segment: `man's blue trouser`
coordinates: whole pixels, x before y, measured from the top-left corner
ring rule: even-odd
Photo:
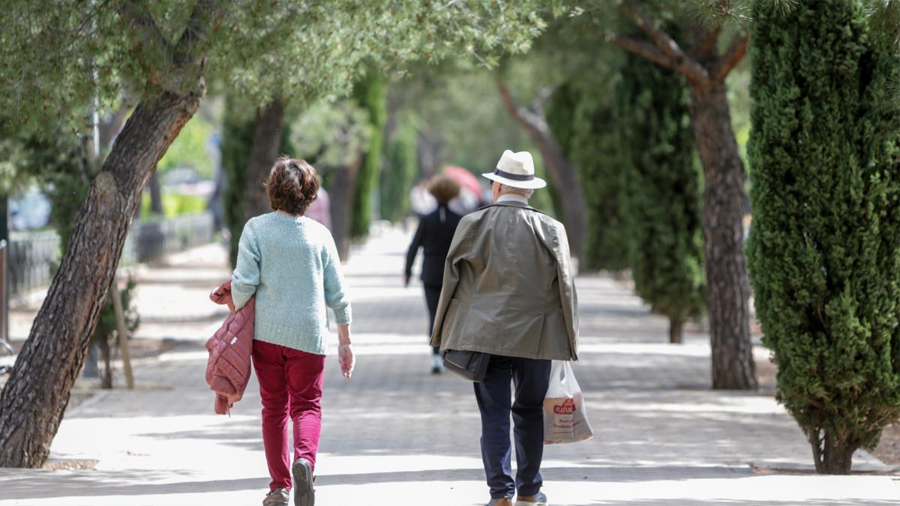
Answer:
[[[477,402],[481,413],[482,429],[481,447],[485,471],[492,498],[512,497],[518,489],[519,496],[530,496],[538,493],[543,485],[540,470],[543,452],[543,401],[548,388],[551,365],[551,360],[539,360],[492,355],[485,380],[474,385]],[[514,423],[514,434],[517,467],[516,480],[512,479],[510,432],[510,412]],[[514,403],[511,398],[510,380],[515,386]]]

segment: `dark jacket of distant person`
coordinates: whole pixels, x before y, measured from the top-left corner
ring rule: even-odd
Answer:
[[[443,281],[444,265],[455,231],[462,217],[448,208],[447,205],[439,205],[435,211],[423,217],[420,221],[416,232],[408,251],[405,272],[407,277],[411,276],[413,264],[419,248],[423,248],[424,256],[421,277],[422,282],[426,286],[440,289]]]

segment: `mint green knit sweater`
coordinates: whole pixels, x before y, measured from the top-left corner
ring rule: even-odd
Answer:
[[[297,218],[274,212],[253,218],[246,223],[240,239],[237,263],[232,280],[232,293],[236,309],[242,308],[255,293],[255,339],[323,356],[326,351],[328,334],[326,314],[326,306],[332,308],[338,324],[351,323],[351,306],[344,289],[340,262],[333,238],[326,227],[306,217]]]

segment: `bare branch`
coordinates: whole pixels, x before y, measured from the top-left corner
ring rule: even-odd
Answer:
[[[501,76],[497,75],[496,80],[496,84],[502,103],[507,111],[513,118],[517,122],[524,128],[533,134],[542,135],[549,131],[549,127],[546,122],[545,118],[526,108],[519,106],[512,95]]]
[[[710,29],[699,23],[694,26],[696,40],[696,44],[691,48],[690,53],[702,59],[713,58],[714,51],[723,27],[722,23],[717,25]]]
[[[674,40],[667,33],[657,28],[656,24],[652,18],[632,5],[626,3],[619,6],[619,11],[633,20],[650,38],[670,62],[670,67],[686,76],[691,83],[700,84],[708,82],[709,74],[701,64],[686,54]]]
[[[711,73],[715,82],[722,82],[728,75],[742,60],[747,52],[749,44],[749,38],[746,36],[740,36],[733,39],[728,49],[716,62]]]
[[[666,68],[674,70],[674,64],[661,50],[651,43],[635,38],[623,35],[608,29],[603,29],[602,34],[605,40],[624,49],[656,63]]]
[[[682,74],[693,84],[702,85],[708,81],[709,77],[708,73],[705,68],[697,64],[698,69],[688,64],[694,60],[683,60],[679,62],[675,62],[670,59],[656,46],[646,41],[622,35],[616,32],[609,30],[602,30],[605,40],[646,59],[658,64],[663,67]]]
[[[546,117],[544,109],[544,105],[549,98],[553,95],[557,87],[555,86],[550,86],[544,87],[538,90],[535,95],[531,105],[531,111],[537,116],[542,118]]]

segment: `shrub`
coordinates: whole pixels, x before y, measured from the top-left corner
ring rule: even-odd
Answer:
[[[819,473],[849,474],[852,454],[858,448],[871,448],[877,443],[883,426],[897,419],[900,407],[900,209],[900,172],[897,167],[900,114],[895,104],[894,88],[900,80],[900,62],[889,43],[874,39],[866,26],[861,0],[824,0],[816,2],[797,2],[786,12],[769,7],[769,2],[755,2],[753,15],[752,130],[748,151],[753,168],[751,197],[754,211],[748,261],[765,342],[778,366],[778,396],[808,437]]]
[[[622,215],[627,223],[630,265],[637,293],[658,313],[670,319],[670,343],[682,343],[682,326],[688,317],[699,316],[705,305],[705,277],[703,259],[703,238],[701,208],[701,178],[689,113],[689,98],[681,77],[641,57],[629,55],[621,70],[622,78],[616,90],[616,122],[622,153]]]

